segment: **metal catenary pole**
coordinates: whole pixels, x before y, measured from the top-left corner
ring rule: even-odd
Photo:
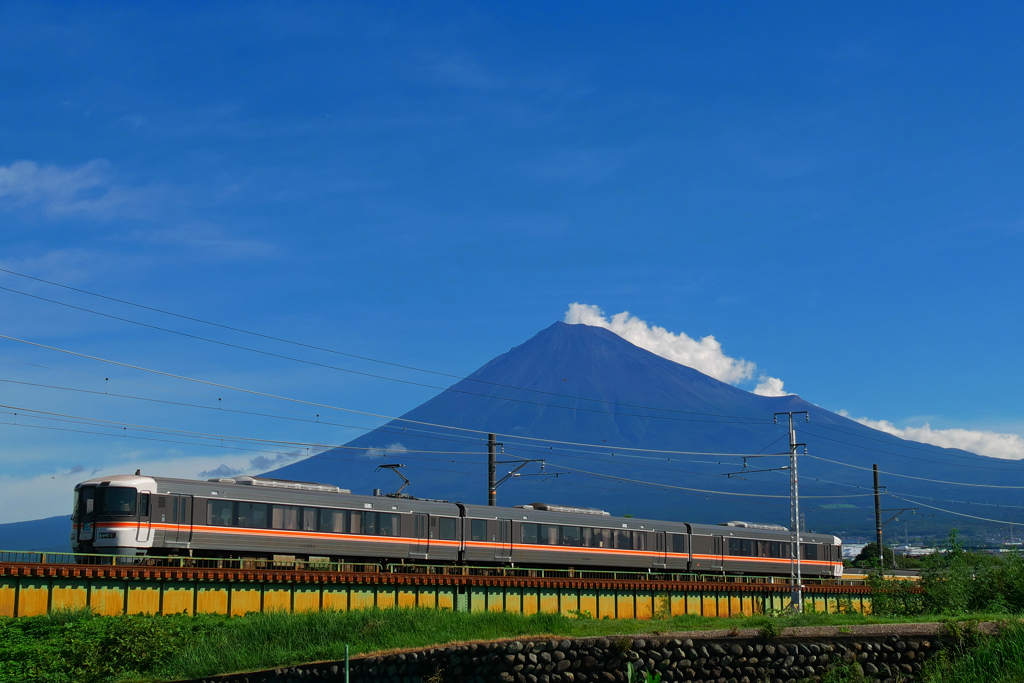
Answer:
[[[488,436],[488,506],[496,506],[496,435],[491,432]]]
[[[879,571],[884,573],[883,543],[880,501],[880,491],[878,467],[876,463],[872,465],[873,473],[874,497],[876,536],[876,541],[879,563]]]
[[[809,414],[805,411],[775,413],[776,423],[778,415],[787,415],[789,423],[790,459],[791,531],[791,546],[790,550],[791,570],[791,609],[798,612],[802,611],[802,587],[801,546],[801,521],[799,507],[798,474],[797,465],[797,447],[802,444],[797,444],[793,416],[797,414],[803,414],[809,423]],[[803,445],[806,453],[806,444]]]

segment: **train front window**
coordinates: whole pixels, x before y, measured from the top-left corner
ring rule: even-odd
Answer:
[[[125,487],[109,487],[100,489],[99,514],[107,516],[135,516],[137,493],[136,489]]]
[[[79,507],[80,493],[79,489],[75,489],[73,495],[72,516],[71,518],[73,522],[79,521],[80,516]]]

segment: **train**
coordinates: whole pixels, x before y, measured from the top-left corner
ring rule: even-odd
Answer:
[[[85,480],[74,487],[71,544],[75,552],[126,556],[240,559],[272,559],[280,557],[319,562],[559,568],[701,574],[790,575],[792,536],[784,526],[729,521],[718,525],[616,517],[597,509],[539,503],[510,507],[485,506],[387,495],[358,495],[333,485],[244,476],[199,480],[144,476],[138,473]],[[803,576],[838,579],[842,577],[842,541],[833,535],[803,533],[798,541]]]

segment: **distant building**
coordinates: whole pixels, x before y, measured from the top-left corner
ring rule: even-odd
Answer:
[[[842,556],[844,560],[854,560],[866,546],[866,543],[848,543],[843,545],[842,550]]]

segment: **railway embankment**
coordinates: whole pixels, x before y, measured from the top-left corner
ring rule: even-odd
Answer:
[[[425,649],[368,654],[345,661],[324,662],[262,671],[194,679],[187,683],[296,683],[310,681],[365,683],[613,683],[650,680],[719,683],[785,683],[789,681],[855,680],[887,683],[916,681],[928,660],[957,643],[946,624],[924,623],[786,628],[775,634],[771,629],[742,629],[577,638],[544,637],[453,644]],[[981,633],[996,635],[998,625],[991,622],[978,625]]]

